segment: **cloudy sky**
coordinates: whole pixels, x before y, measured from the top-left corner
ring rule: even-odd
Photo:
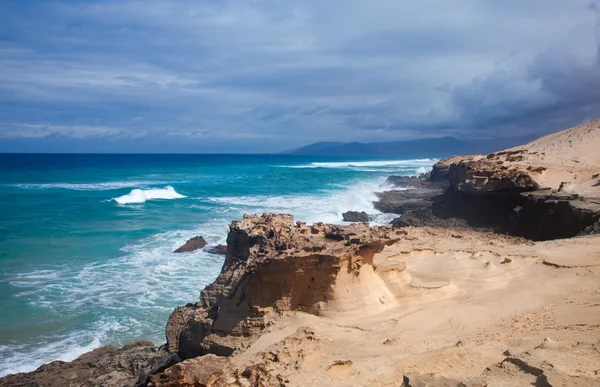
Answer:
[[[380,141],[445,136],[485,138],[545,133],[600,117],[600,0],[182,0],[178,1],[156,0],[4,0],[0,2],[0,151],[49,151],[272,152],[318,141]]]

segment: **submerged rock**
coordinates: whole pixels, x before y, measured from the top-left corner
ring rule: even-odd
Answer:
[[[197,236],[190,239],[183,245],[174,251],[174,253],[181,253],[194,251],[204,247],[208,244],[202,236]]]
[[[343,218],[344,221],[349,222],[369,222],[369,216],[366,212],[362,211],[363,212],[352,211],[348,211],[342,214]]]

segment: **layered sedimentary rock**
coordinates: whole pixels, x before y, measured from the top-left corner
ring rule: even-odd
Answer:
[[[380,195],[380,200],[374,204],[380,211],[404,215],[393,222],[394,226],[436,226],[455,227],[467,224],[471,227],[490,229],[535,240],[546,240],[564,238],[596,232],[600,227],[600,156],[597,150],[600,145],[600,119],[589,123],[544,137],[529,144],[484,156],[454,156],[440,161],[434,166],[429,179],[431,183],[447,182],[450,186],[442,196],[424,192],[420,201],[401,198],[420,193],[415,189],[406,193],[391,191]]]
[[[343,227],[316,223],[310,226],[300,222],[294,223],[292,216],[265,214],[258,217],[248,216],[231,224],[227,242],[227,255],[221,272],[215,281],[202,291],[199,302],[177,308],[168,321],[166,333],[168,350],[184,358],[208,354],[227,356],[250,345],[267,325],[274,314],[295,310],[318,315],[324,313],[326,308],[344,307],[328,302],[335,298],[336,289],[334,285],[343,275],[354,276],[364,264],[372,264],[373,255],[382,250],[384,246],[397,240],[402,233],[383,227],[370,227],[365,224],[355,224]]]
[[[384,227],[370,229],[361,223],[345,227],[297,224],[287,215],[263,215],[232,223],[227,260],[220,278],[203,292],[201,302],[178,309],[170,319],[170,348],[190,358],[148,378],[148,386],[300,386],[309,385],[440,386],[571,385],[594,386],[599,384],[596,359],[599,353],[600,327],[597,298],[600,271],[599,237],[534,243],[520,238],[491,233],[426,227],[395,230]],[[185,352],[189,346],[201,356]]]

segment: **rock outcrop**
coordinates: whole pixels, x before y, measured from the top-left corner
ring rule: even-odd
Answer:
[[[368,214],[364,211],[360,212],[356,211],[348,211],[342,214],[343,220],[343,221],[348,222],[369,222],[370,219]]]
[[[564,188],[565,184],[554,186],[545,185],[555,181],[546,175],[562,175],[564,166],[558,166],[540,161],[537,152],[530,153],[527,148],[495,153],[487,156],[471,157],[457,160],[450,166],[447,176],[451,186],[438,203],[437,213],[446,217],[450,216],[464,218],[472,226],[493,228],[500,232],[521,236],[534,240],[546,240],[571,237],[594,229],[593,225],[600,220],[600,190],[594,191],[590,185],[583,182],[578,184],[579,190],[572,188],[570,193]],[[565,167],[574,178],[587,172],[577,172],[577,166]]]
[[[334,283],[342,274],[351,276],[367,263],[372,263],[373,255],[399,238],[394,230],[384,227],[370,227],[365,224],[354,224],[343,227],[316,223],[311,226],[298,222],[294,224],[292,216],[265,214],[261,216],[245,216],[243,220],[232,222],[227,240],[228,252],[221,272],[216,280],[202,291],[199,302],[176,308],[169,319],[166,331],[168,350],[185,359],[207,354],[227,356],[250,345],[268,325],[271,315],[292,310],[319,315],[328,307],[336,291]]]
[[[178,253],[191,252],[197,250],[206,246],[207,244],[206,240],[201,236],[196,236],[186,241],[186,243],[175,250],[174,253]]]
[[[379,200],[374,203],[375,208],[383,212],[403,215],[390,223],[395,227],[417,226],[468,227],[490,230],[535,240],[551,240],[595,233],[600,229],[600,157],[594,147],[600,145],[600,119],[589,123],[544,137],[529,144],[484,156],[455,156],[444,159],[435,164],[429,178],[429,184],[440,184],[445,181],[450,186],[443,192],[439,189],[424,189],[421,182],[412,183],[416,187],[407,191],[390,191],[379,194]],[[392,178],[389,182],[405,186],[415,178]]]
[[[195,386],[217,387],[228,386],[284,387],[288,384],[288,378],[291,373],[301,371],[304,360],[320,343],[310,328],[300,327],[296,332],[277,343],[266,351],[256,354],[250,361],[233,357],[219,357],[212,354],[183,361],[162,373],[151,376],[148,385],[154,387]]]
[[[0,379],[0,386],[26,386],[49,387],[80,386],[99,386],[110,387],[133,386],[137,384],[145,384],[148,375],[159,373],[181,360],[176,355],[168,353],[163,347],[156,347],[150,342],[139,342],[119,348],[108,346],[98,348],[85,354],[71,362],[56,361],[43,365],[33,372],[10,375]]]

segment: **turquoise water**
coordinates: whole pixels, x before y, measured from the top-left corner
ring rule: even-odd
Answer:
[[[201,251],[185,254],[172,254],[173,250],[193,236],[202,235],[212,245],[224,243],[229,223],[247,213],[278,212],[289,213],[303,221],[341,222],[341,213],[348,210],[363,210],[377,215],[371,204],[389,174],[414,174],[428,170],[435,161],[431,159],[405,160],[355,160],[278,155],[0,155],[0,338],[0,375],[34,369],[42,363],[58,359],[71,360],[86,351],[105,344],[119,345],[140,339],[164,343],[164,327],[173,307],[198,300],[200,290],[218,275],[223,258]],[[374,222],[389,223],[390,215],[379,214]]]

